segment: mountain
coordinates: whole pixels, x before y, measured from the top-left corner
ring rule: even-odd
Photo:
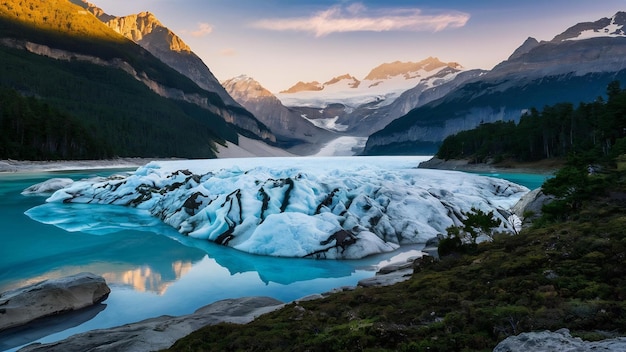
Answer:
[[[446,136],[475,127],[483,122],[518,120],[523,113],[532,107],[540,108],[562,102],[580,103],[592,101],[604,95],[609,82],[616,80],[626,82],[626,38],[623,27],[626,23],[626,13],[620,12],[610,18],[604,18],[595,22],[581,23],[569,28],[549,41],[539,41],[530,38],[506,60],[496,66],[492,70],[470,80],[451,91],[443,97],[411,111],[370,136],[364,150],[364,154],[428,154],[436,152],[439,144]]]
[[[305,82],[299,81],[293,86],[286,90],[280,92],[280,93],[291,94],[306,91],[320,91],[324,89],[324,86],[320,83],[316,81],[310,82]]]
[[[254,114],[257,118],[271,129],[276,136],[278,145],[288,149],[295,147],[294,152],[308,154],[310,150],[335,137],[335,133],[319,128],[296,112],[284,106],[273,94],[252,78],[243,75],[227,80],[222,83],[227,92],[238,102]]]
[[[456,62],[445,63],[436,58],[430,57],[418,62],[400,62],[384,63],[374,68],[361,80],[349,74],[335,77],[321,84],[316,81],[307,83],[300,82],[277,95],[283,104],[305,116],[318,125],[354,135],[366,136],[382,128],[394,119],[405,114],[408,110],[404,111],[408,105],[409,110],[428,101],[419,98],[422,92],[445,84],[453,80],[464,69]],[[419,86],[410,94],[411,98],[405,98],[399,105],[392,106],[402,94]],[[439,94],[429,95],[435,97],[448,91],[442,87]]]
[[[218,94],[204,90],[188,78],[168,66],[147,51],[105,25],[91,13],[65,0],[55,0],[39,3],[14,0],[5,0],[0,7],[0,86],[43,103],[30,105],[69,116],[89,132],[91,138],[107,146],[106,156],[146,156],[215,157],[216,144],[237,143],[238,133],[248,134],[258,139],[273,139],[271,132],[244,109],[227,106]],[[26,125],[25,121],[36,121],[37,114],[24,110],[20,113],[1,117],[22,119],[13,130],[6,124],[0,133],[10,135],[18,132],[28,137],[38,125]],[[251,131],[226,122],[236,114],[247,116],[252,126]],[[64,126],[55,125],[51,129],[63,129]]]
[[[207,66],[191,49],[184,41],[173,32],[162,24],[151,12],[144,12],[134,15],[117,17],[106,14],[103,10],[84,0],[71,0],[71,2],[86,9],[95,15],[109,27],[136,43],[175,70],[188,77],[200,87],[210,92],[216,93],[224,102],[227,107],[223,114],[227,121],[252,132],[257,135],[263,135],[262,129],[257,126],[258,121],[241,107],[225,90]]]
[[[403,92],[394,100],[390,104],[381,106],[377,103],[366,104],[358,107],[346,114],[336,119],[335,123],[341,126],[350,126],[349,130],[352,134],[366,136],[382,129],[392,121],[406,114],[411,110],[415,108],[442,97],[467,81],[486,73],[482,70],[465,70],[461,71],[453,68],[448,67],[429,77],[423,79],[414,87]]]

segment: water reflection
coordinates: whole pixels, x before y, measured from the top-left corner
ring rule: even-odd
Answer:
[[[111,284],[122,284],[130,286],[136,291],[143,292],[151,291],[160,294],[164,294],[171,283],[174,282],[190,271],[193,266],[191,261],[178,261],[171,263],[172,271],[163,273],[155,270],[146,265],[122,272],[106,272],[102,274],[106,281]]]
[[[146,211],[128,207],[108,205],[48,203],[30,209],[26,213],[30,218],[39,222],[52,225],[69,232],[81,232],[96,235],[109,235],[126,231],[148,231],[173,239],[186,247],[198,249],[205,253],[220,266],[227,269],[231,276],[242,273],[256,272],[261,280],[266,284],[273,282],[285,285],[300,281],[321,278],[334,278],[348,276],[355,271],[354,266],[341,261],[283,258],[260,256],[237,251],[232,248],[221,246],[209,241],[201,240],[182,235],[152,216]],[[200,258],[196,257],[188,258],[174,257],[175,251],[165,250],[157,257],[144,255],[140,264],[137,260],[145,253],[153,253],[147,249],[129,244],[129,248],[133,253],[120,256],[119,247],[115,258],[103,258],[104,261],[114,262],[124,258],[140,265],[128,270],[105,273],[112,282],[129,284],[140,291],[149,290],[160,292],[163,281],[172,282],[188,271],[192,263],[197,262]],[[182,263],[187,263],[186,270],[176,270],[175,267],[182,267]],[[163,279],[160,275],[178,273]],[[126,246],[127,240],[120,241],[120,245]]]
[[[24,326],[17,327],[0,332],[0,351],[2,351],[17,347],[46,336],[72,328],[92,319],[106,308],[106,304],[96,304],[96,305],[72,312],[61,315],[43,318]]]

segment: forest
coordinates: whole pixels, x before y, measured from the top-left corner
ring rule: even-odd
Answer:
[[[130,64],[138,74],[171,89],[199,97],[218,110],[223,109],[252,117],[245,109],[227,107],[217,94],[203,90],[187,77],[174,70],[134,43],[120,35],[80,8],[67,1],[55,0],[48,2],[28,0],[5,0],[0,5],[0,37],[4,38],[0,51],[0,158],[37,160],[70,159],[96,159],[114,157],[163,157],[214,158],[216,146],[228,142],[238,143],[238,134],[246,132],[227,122],[218,114],[188,102],[162,97],[116,65],[99,65],[72,56],[66,60],[58,60],[24,50],[20,45],[34,43],[67,52],[71,55],[91,57],[114,63],[120,61]]]
[[[570,103],[560,103],[545,107],[540,111],[534,107],[523,115],[518,123],[511,121],[506,122],[484,123],[472,130],[464,131],[446,138],[440,147],[436,157],[443,159],[469,159],[477,163],[490,161],[497,162],[507,159],[522,161],[535,161],[548,158],[565,157],[569,155],[579,156],[589,160],[610,156],[614,157],[626,151],[626,90],[622,89],[618,81],[612,81],[607,88],[607,99],[600,97],[589,103],[581,103],[576,107]]]
[[[98,158],[112,157],[112,149],[110,145],[99,140],[94,130],[87,129],[79,120],[50,106],[31,97],[27,98],[20,96],[15,90],[5,89],[0,89],[0,157],[4,158],[28,160],[44,160]]]
[[[223,144],[225,140],[237,143],[237,128],[211,112],[193,104],[158,96],[143,84],[119,69],[91,64],[87,62],[54,60],[20,50],[0,46],[0,87],[4,87],[5,101],[17,100],[14,104],[22,104],[23,111],[17,111],[6,102],[0,108],[3,112],[0,135],[3,146],[0,150],[0,158],[43,160],[62,158],[81,159],[99,159],[103,157],[168,157],[213,158],[216,143]],[[53,139],[65,132],[64,125],[57,122],[58,116],[76,125],[72,133],[81,135],[82,145],[97,144],[97,148],[80,147],[80,151],[51,152],[52,146],[42,146],[40,139]],[[49,109],[42,108],[39,104],[47,104]]]

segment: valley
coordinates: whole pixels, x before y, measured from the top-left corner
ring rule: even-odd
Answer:
[[[611,1],[589,8],[581,3],[520,3],[515,6],[430,2],[422,7],[391,1],[314,3],[260,2],[156,2],[136,12],[140,3],[117,0],[93,4],[83,0],[6,0],[0,3],[0,224],[3,246],[0,250],[0,316],[13,307],[2,293],[48,279],[92,271],[111,285],[110,297],[85,311],[45,318],[0,332],[0,350],[83,350],[94,347],[103,350],[283,350],[522,351],[526,347],[516,339],[564,339],[558,350],[579,336],[594,346],[626,346],[623,269],[626,130],[626,12]],[[255,318],[235,307],[255,295],[269,296],[275,311]],[[197,310],[210,311],[225,319],[201,323]],[[177,316],[151,325],[132,323],[162,315]],[[91,340],[91,330],[104,328],[99,340]],[[127,334],[112,342],[108,335]],[[223,323],[231,318],[246,325]]]

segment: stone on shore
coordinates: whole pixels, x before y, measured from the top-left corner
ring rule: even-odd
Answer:
[[[525,333],[515,336],[510,336],[498,344],[493,351],[496,352],[524,352],[528,351],[539,352],[581,352],[626,351],[626,337],[620,337],[593,342],[585,341],[576,337],[572,337],[568,329],[561,329],[554,332],[549,331]]]
[[[540,187],[531,191],[522,197],[510,210],[521,219],[523,226],[527,226],[542,215],[542,207],[554,200],[554,196],[545,195]]]
[[[81,273],[74,275],[57,279],[46,280],[35,284],[5,292],[0,295],[0,331],[10,328],[26,324],[36,319],[81,309],[99,303],[108,297],[110,290],[103,277],[88,273]]]
[[[250,322],[260,315],[273,311],[284,306],[283,302],[267,297],[247,297],[243,298],[222,300],[201,308],[191,314],[177,317],[163,316],[144,320],[136,323],[128,324],[112,328],[94,330],[78,334],[57,342],[45,344],[31,344],[18,351],[22,352],[44,351],[49,352],[97,351],[102,352],[111,351],[140,352],[162,350],[170,347],[178,340],[203,327],[224,322],[243,324]]]

